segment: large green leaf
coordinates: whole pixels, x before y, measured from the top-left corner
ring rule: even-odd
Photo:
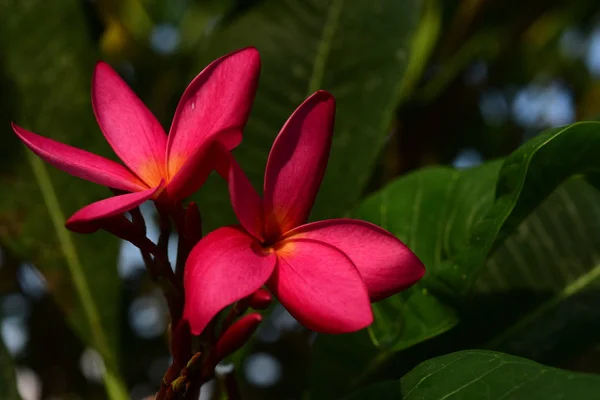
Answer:
[[[600,143],[600,122],[585,122],[542,134],[524,145],[502,163],[496,162],[465,171],[437,168],[420,171],[400,179],[369,198],[361,205],[356,216],[376,223],[391,231],[408,244],[425,263],[428,273],[423,281],[410,290],[375,305],[377,319],[371,329],[375,341],[380,347],[390,350],[398,350],[437,334],[459,321],[457,315],[448,309],[449,299],[460,300],[469,294],[475,280],[491,252],[566,179],[577,174],[596,175],[600,162],[596,156]],[[425,312],[421,309],[424,302],[430,303]],[[441,322],[432,316],[443,317]]]
[[[17,389],[15,371],[11,357],[1,340],[0,341],[0,398],[7,400],[21,400]]]
[[[594,333],[600,328],[600,316],[598,290],[600,282],[600,223],[600,193],[580,177],[575,177],[557,188],[502,244],[488,260],[486,267],[477,279],[475,286],[476,305],[471,312],[481,326],[487,325],[487,329],[492,337],[487,346],[542,361],[552,362],[581,351],[592,341],[596,340]]]
[[[545,366],[526,359],[495,352],[476,350],[467,350],[428,360],[419,365],[399,381],[389,381],[376,384],[344,398],[345,400],[374,399],[403,399],[408,400],[443,399],[454,400],[463,399],[474,400],[479,399],[494,400],[507,399],[540,400],[567,399],[590,400],[597,399],[600,392],[600,377],[595,375],[571,372]]]
[[[493,199],[494,185],[501,163],[495,162],[482,167],[459,172],[450,168],[428,168],[403,177],[365,201],[358,211],[358,217],[377,223],[403,240],[423,261],[428,271],[421,283],[401,293],[373,305],[375,320],[369,329],[371,340],[379,349],[373,349],[364,334],[355,334],[343,340],[321,335],[317,338],[312,358],[310,392],[311,398],[325,399],[346,388],[348,380],[357,385],[363,385],[370,374],[378,374],[385,363],[394,353],[440,334],[452,328],[459,320],[457,312],[445,302],[445,297],[435,295],[448,289],[436,276],[451,249],[461,248],[460,237],[452,232],[466,232],[470,223],[489,207]],[[469,199],[478,199],[478,204],[475,208]],[[365,354],[356,354],[354,348],[361,348]],[[331,363],[337,364],[338,368],[325,368]],[[323,375],[327,376],[328,382],[321,382]],[[336,374],[328,374],[326,370],[335,370]],[[334,352],[340,356],[331,357]]]
[[[403,77],[409,58],[409,48],[420,14],[420,0],[381,0],[377,2],[340,0],[293,0],[287,1],[267,0],[220,31],[213,34],[210,44],[197,69],[201,68],[212,59],[229,51],[246,46],[256,46],[260,51],[263,63],[258,93],[248,125],[244,132],[244,140],[235,155],[257,188],[261,186],[268,152],[275,137],[289,115],[308,95],[319,89],[329,90],[337,99],[337,113],[334,140],[329,166],[311,217],[318,218],[342,215],[354,206],[371,173],[377,157],[390,130],[393,113],[403,90]],[[199,200],[203,210],[221,209],[219,213],[205,212],[204,221],[211,228],[233,219],[222,208],[228,202],[226,189],[211,182],[203,190]]]
[[[432,168],[419,171],[398,180],[365,201],[356,213],[359,218],[374,222],[387,229],[401,239],[421,258],[428,272],[420,283],[408,290],[381,302],[374,304],[375,322],[370,328],[372,339],[379,347],[390,350],[400,350],[446,331],[458,323],[458,315],[446,302],[445,296],[452,294],[448,284],[440,277],[452,256],[467,246],[473,223],[481,219],[492,205],[495,182],[500,168],[500,162],[494,162],[477,168],[461,171],[445,168]],[[467,272],[456,269],[462,280],[467,278]]]
[[[428,269],[425,279],[412,289],[374,305],[376,319],[369,332],[379,351],[369,350],[356,368],[349,367],[329,378],[328,387],[334,391],[344,387],[343,382],[360,380],[359,385],[389,374],[390,367],[405,368],[425,355],[456,350],[475,343],[548,362],[556,362],[581,350],[592,341],[600,325],[600,313],[598,309],[598,247],[600,243],[600,193],[581,177],[595,178],[598,162],[593,153],[600,134],[600,123],[583,123],[546,133],[526,144],[507,159],[464,171],[447,168],[429,168],[404,177],[366,200],[357,215],[380,224],[399,236],[421,257]],[[340,362],[352,366],[355,357],[349,348],[365,348],[369,346],[355,338],[349,347],[321,335],[316,342],[312,366],[317,372],[311,379],[311,393],[316,399],[323,388],[318,377],[322,366],[330,362],[332,347],[343,356]],[[434,343],[429,342],[409,353],[399,351],[447,330],[460,321],[460,325],[452,332]],[[478,276],[471,295],[453,282],[466,280],[465,288]],[[482,242],[482,231],[485,224],[495,235]],[[454,271],[458,279],[445,280],[449,271]],[[457,260],[470,261],[460,265]]]
[[[78,0],[38,0],[30,1],[11,0],[0,2],[0,73],[3,81],[2,104],[9,107],[9,114],[3,119],[0,178],[3,194],[0,198],[0,241],[20,259],[34,263],[44,274],[51,290],[68,318],[83,340],[93,345],[102,355],[109,368],[107,379],[111,383],[109,390],[125,395],[115,375],[117,367],[117,327],[120,285],[116,269],[117,241],[101,233],[90,236],[72,236],[64,227],[65,217],[86,204],[110,195],[108,190],[77,179],[46,165],[22,146],[11,131],[8,121],[13,120],[25,127],[57,140],[101,154],[108,154],[108,147],[94,121],[89,94],[90,81],[96,56],[94,45],[88,36],[85,15]]]

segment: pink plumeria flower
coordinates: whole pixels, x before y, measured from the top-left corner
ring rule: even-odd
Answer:
[[[204,182],[214,166],[214,161],[208,152],[214,142],[230,151],[241,142],[243,127],[247,120],[256,91],[260,67],[260,59],[257,49],[246,48],[221,57],[210,64],[191,82],[183,94],[176,110],[168,137],[156,118],[112,68],[104,62],[99,62],[95,69],[92,84],[92,102],[97,121],[106,139],[125,166],[105,158],[38,135],[13,124],[13,129],[26,146],[43,159],[54,166],[77,177],[121,191],[130,192],[94,203],[80,210],[68,220],[67,226],[73,230],[84,231],[94,230],[95,222],[127,211],[150,199],[161,202],[177,202],[194,193]]]
[[[241,225],[219,228],[202,239],[192,251],[185,267],[185,316],[194,334],[200,334],[206,326],[224,307],[250,295],[266,284],[289,312],[301,323],[314,331],[328,333],[343,333],[359,330],[369,325],[373,319],[370,303],[387,297],[411,286],[421,278],[425,271],[423,264],[405,245],[390,233],[368,222],[350,219],[337,219],[306,223],[324,174],[331,145],[335,110],[335,99],[327,92],[319,91],[308,98],[290,117],[275,140],[268,159],[264,182],[264,196],[262,200],[236,163],[232,161],[229,178],[229,187],[232,204]]]

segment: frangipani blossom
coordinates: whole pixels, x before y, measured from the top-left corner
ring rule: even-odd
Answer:
[[[127,193],[96,202],[78,211],[67,222],[68,228],[79,231],[94,231],[95,221],[123,213],[150,199],[160,202],[177,202],[190,195],[202,185],[213,168],[215,161],[210,153],[211,145],[216,143],[228,150],[235,148],[241,141],[243,127],[247,120],[256,91],[260,67],[260,59],[257,49],[246,48],[221,57],[210,64],[191,82],[183,94],[176,110],[168,137],[156,118],[120,77],[108,64],[100,62],[96,65],[92,83],[92,102],[97,121],[106,139],[125,166],[105,158],[38,135],[13,124],[13,129],[26,146],[43,159],[54,166],[77,177]]]
[[[184,319],[188,321],[193,334],[200,334],[215,315],[226,306],[250,295],[266,284],[289,312],[305,326],[318,332],[337,333],[356,331],[369,325],[373,319],[370,303],[387,297],[412,285],[426,272],[421,262],[406,246],[390,233],[368,222],[350,219],[337,219],[306,223],[325,171],[331,143],[335,110],[335,99],[327,92],[319,91],[308,98],[290,117],[275,140],[268,159],[264,182],[264,197],[260,198],[238,165],[232,160],[229,174],[229,187],[232,204],[241,226],[224,227],[211,232],[196,245],[187,261],[184,278],[185,298]]]

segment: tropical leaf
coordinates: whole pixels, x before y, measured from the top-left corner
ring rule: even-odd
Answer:
[[[484,216],[492,205],[495,184],[501,162],[493,162],[480,167],[462,171],[445,168],[428,168],[403,177],[364,202],[356,213],[358,217],[379,224],[400,238],[421,258],[427,269],[427,274],[419,284],[408,290],[374,305],[375,321],[369,329],[373,340],[378,347],[398,351],[447,331],[459,321],[458,316],[454,309],[445,303],[445,297],[453,294],[447,283],[439,277],[455,254],[467,246],[473,224]],[[456,269],[461,279],[467,279],[467,273]]]
[[[516,231],[508,237],[490,258],[475,285],[476,306],[472,312],[482,326],[486,324],[490,339],[486,346],[546,362],[554,362],[584,350],[595,338],[592,333],[600,327],[600,311],[597,306],[599,299],[598,290],[600,281],[600,193],[579,176],[559,186],[540,207],[522,222]],[[501,302],[503,307],[493,306]]]
[[[400,380],[383,382],[370,386],[344,398],[344,400],[375,399],[395,399],[414,400],[423,399],[474,399],[498,400],[502,399],[527,400],[579,399],[577,400],[597,399],[600,388],[600,377],[595,375],[571,372],[545,366],[529,360],[496,352],[477,350],[468,350],[439,357],[423,362]]]
[[[424,279],[412,289],[373,305],[376,318],[369,331],[380,352],[370,350],[368,359],[361,361],[361,367],[343,369],[344,373],[331,379],[329,386],[339,391],[343,381],[361,379],[361,385],[389,371],[391,365],[404,368],[427,351],[409,357],[402,350],[438,335],[461,323],[447,338],[425,347],[439,351],[453,351],[475,343],[553,363],[580,350],[591,341],[600,321],[597,306],[599,219],[600,194],[581,177],[595,181],[598,162],[593,150],[600,144],[600,123],[588,122],[550,131],[527,143],[505,160],[462,171],[441,167],[425,169],[403,177],[369,198],[361,205],[356,215],[385,227],[409,245],[424,262],[428,270]],[[315,370],[328,363],[331,340],[322,336],[317,339],[312,363]],[[317,399],[323,388],[313,376],[310,392]],[[367,344],[354,342],[351,346],[364,348]],[[345,355],[342,362],[356,366]]]
[[[348,380],[361,387],[370,374],[379,374],[387,361],[397,352],[443,333],[457,324],[459,320],[458,312],[445,302],[446,298],[434,294],[447,292],[448,288],[437,276],[448,256],[465,244],[460,239],[466,240],[470,224],[490,207],[493,200],[494,185],[502,162],[494,162],[478,168],[462,171],[444,167],[428,168],[401,178],[368,199],[357,209],[357,216],[383,226],[402,240],[419,256],[427,268],[427,274],[418,285],[378,303],[373,304],[375,321],[369,328],[370,340],[379,349],[371,348],[364,334],[355,334],[343,340],[321,335],[317,338],[312,357],[310,395],[315,399],[325,399],[346,389]],[[335,374],[326,375],[329,381],[324,386],[320,381],[320,376],[327,373],[323,366],[335,363],[338,367]],[[365,354],[358,355],[350,349],[363,348]],[[469,202],[474,200],[478,201],[476,205]],[[339,356],[331,357],[333,351]],[[349,341],[349,347],[344,346]]]
[[[117,241],[102,233],[89,236],[73,236],[64,227],[65,217],[84,205],[110,195],[108,190],[79,180],[46,165],[18,142],[8,123],[10,119],[31,130],[78,147],[102,154],[108,154],[108,147],[94,121],[89,94],[90,81],[96,56],[94,46],[88,35],[80,2],[73,0],[39,0],[29,1],[12,0],[0,2],[0,73],[3,83],[2,104],[8,106],[2,136],[0,180],[5,196],[0,196],[0,239],[2,244],[21,259],[32,263],[42,271],[53,294],[82,340],[91,344],[101,353],[108,367],[109,391],[128,397],[117,377],[118,317],[120,285],[116,269]],[[48,19],[47,10],[52,9],[53,17]]]
[[[371,329],[374,340],[382,348],[396,351],[438,334],[459,321],[457,315],[447,308],[448,299],[455,301],[466,298],[488,257],[557,187],[571,176],[581,174],[595,176],[599,163],[594,151],[600,144],[600,123],[586,122],[542,134],[524,145],[502,163],[496,162],[465,171],[437,168],[420,171],[400,179],[369,198],[361,206],[355,215],[385,227],[408,244],[425,263],[428,273],[423,281],[410,290],[375,305],[377,318]],[[420,307],[425,301],[429,303],[425,314]],[[436,314],[443,317],[443,323],[430,317]],[[430,300],[430,296],[436,297],[437,302]]]
[[[325,179],[312,214],[313,218],[338,216],[348,212],[354,205],[371,174],[377,157],[390,131],[393,114],[404,88],[403,76],[409,59],[409,49],[419,17],[421,0],[402,1],[384,0],[376,2],[333,0],[284,1],[272,0],[263,2],[221,31],[214,33],[207,51],[197,65],[196,71],[216,57],[229,51],[247,46],[256,46],[260,51],[263,63],[258,93],[250,119],[244,134],[244,141],[235,154],[256,187],[261,187],[268,152],[275,137],[289,115],[308,95],[319,89],[329,90],[337,99],[337,115],[333,147]],[[219,213],[205,213],[204,220],[209,229],[234,220],[229,209],[226,189],[217,182],[206,185],[198,198],[203,210],[221,209]]]

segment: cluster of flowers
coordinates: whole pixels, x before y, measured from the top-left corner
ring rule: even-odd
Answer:
[[[13,130],[29,149],[52,165],[72,175],[111,188],[115,196],[91,204],[76,212],[65,224],[70,230],[83,233],[104,229],[135,244],[142,250],[149,269],[165,289],[174,323],[184,322],[193,335],[201,335],[227,306],[236,303],[239,318],[250,305],[259,308],[271,299],[264,285],[298,321],[316,332],[343,333],[362,329],[373,321],[371,302],[380,300],[411,286],[423,276],[425,270],[419,259],[392,234],[368,222],[351,219],[336,219],[306,223],[327,165],[334,125],[335,101],[331,94],[321,90],[308,97],[287,120],[272,146],[266,167],[262,198],[256,191],[229,151],[239,145],[255,94],[260,70],[260,58],[257,49],[246,48],[221,57],[206,67],[188,86],[178,104],[168,136],[154,116],[114,70],[102,62],[97,64],[92,82],[92,104],[99,125],[106,139],[124,165],[38,135],[13,124]],[[228,183],[231,203],[241,225],[222,227],[202,237],[198,210],[193,202],[185,208],[182,202],[200,188],[212,171],[217,171]],[[160,226],[166,230],[172,220],[180,237],[178,260],[183,264],[173,272],[161,247],[145,238],[145,225],[137,207],[148,199],[153,201],[165,223]],[[251,331],[261,319],[256,312],[240,319],[237,330]]]

